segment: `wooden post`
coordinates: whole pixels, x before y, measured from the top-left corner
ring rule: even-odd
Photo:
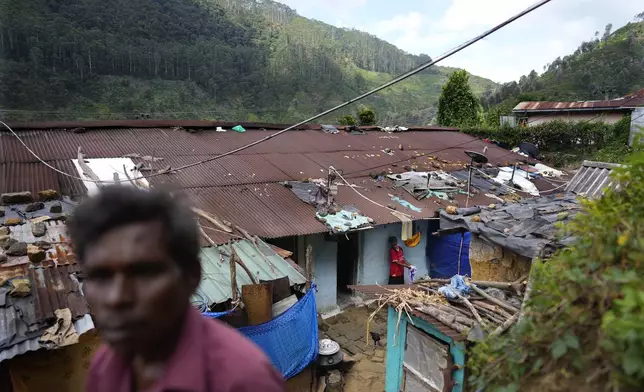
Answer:
[[[306,287],[307,293],[310,288],[311,288],[312,278],[311,268],[312,260],[312,246],[308,245],[306,249],[305,260],[306,285]]]
[[[238,299],[238,291],[236,277],[236,252],[231,252],[229,263],[230,269],[231,289],[232,293],[232,297],[233,303],[237,303]],[[229,246],[232,250],[232,245],[229,241]]]

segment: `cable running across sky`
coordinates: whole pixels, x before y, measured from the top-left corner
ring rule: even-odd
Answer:
[[[509,18],[503,22],[475,37],[454,48],[434,59],[411,70],[374,89],[343,103],[284,129],[280,131],[222,154],[172,169],[173,172],[179,171],[204,164],[236,153],[250,148],[315,120],[361,100],[417,74],[485,38],[504,27],[537,9],[551,1],[552,0],[541,0],[523,11]],[[74,176],[61,171],[48,164],[35,154],[8,125],[0,121],[0,124],[4,125],[34,157],[51,169],[65,176],[87,182],[105,183],[102,181],[97,181]],[[135,180],[146,179],[162,175],[167,173],[156,173],[145,176],[136,177]],[[129,180],[108,181],[110,183],[120,183],[129,182]]]

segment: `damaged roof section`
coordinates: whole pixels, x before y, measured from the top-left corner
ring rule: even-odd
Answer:
[[[500,206],[494,208],[482,207],[480,213],[475,212],[470,215],[449,214],[448,211],[441,211],[440,216],[441,231],[448,232],[456,230],[464,230],[469,231],[483,239],[512,251],[520,255],[531,259],[539,254],[542,248],[556,248],[570,243],[574,239],[570,237],[561,239],[557,238],[558,230],[556,224],[570,221],[581,210],[581,206],[575,196],[570,194],[527,199],[523,199],[516,203]]]
[[[283,258],[270,246],[257,238],[254,243],[249,240],[242,240],[232,243],[232,250],[237,255],[250,271],[257,282],[261,280],[267,281],[287,277],[291,285],[305,284],[306,280],[298,266],[287,259]],[[227,244],[216,247],[201,248],[202,273],[203,277],[194,300],[199,301],[205,300],[207,306],[225,302],[231,297],[230,264],[231,247]],[[237,266],[236,276],[238,288],[253,283],[251,279],[243,269]]]
[[[565,189],[566,192],[571,192],[591,199],[602,196],[606,189],[614,189],[618,186],[610,177],[613,169],[620,167],[622,166],[618,164],[589,161],[584,161],[582,165],[568,184]]]
[[[56,310],[68,309],[77,334],[79,335],[93,329],[93,323],[89,314],[89,308],[82,293],[78,277],[79,269],[76,265],[70,265],[55,267],[34,267],[28,264],[24,264],[17,266],[0,268],[0,337],[0,361],[11,358],[29,351],[33,351],[47,347],[39,341],[47,329],[57,322]]]

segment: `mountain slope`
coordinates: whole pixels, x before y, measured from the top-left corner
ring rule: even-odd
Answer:
[[[413,56],[369,34],[335,27],[299,16],[291,9],[273,1],[249,0],[0,0],[0,109],[5,109],[3,117],[18,119],[126,118],[140,115],[170,118],[198,118],[287,122],[296,121],[338,104],[428,60],[429,56]],[[374,107],[383,123],[427,123],[433,118],[441,86],[454,69],[434,67],[362,102]],[[471,80],[475,92],[480,93],[495,86],[491,81],[473,76]],[[326,120],[330,121],[345,113],[338,113]]]
[[[485,92],[481,99],[483,106],[492,110],[498,122],[498,114],[507,114],[520,100],[551,100],[555,101],[596,100],[620,97],[644,87],[644,20],[636,23],[631,23],[611,33],[612,25],[608,25],[602,37],[597,32],[594,39],[582,43],[573,54],[556,59],[545,67],[545,72],[539,76],[534,70],[528,75],[522,76],[518,82],[506,83],[496,89]]]

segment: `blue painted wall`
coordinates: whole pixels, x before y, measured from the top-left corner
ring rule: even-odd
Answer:
[[[412,248],[406,247],[400,238],[402,225],[398,223],[379,226],[373,229],[362,232],[361,251],[361,263],[359,264],[357,277],[358,283],[363,285],[378,284],[387,284],[389,273],[389,268],[388,237],[393,236],[398,237],[398,244],[402,247],[408,262],[417,268],[416,279],[420,278],[428,273],[428,265],[426,257],[426,244],[429,226],[428,221],[416,221],[414,231],[421,231],[421,241],[416,247]],[[406,270],[405,278],[408,282],[408,274]]]
[[[306,236],[305,241],[306,246],[312,245],[314,264],[312,270],[315,282],[318,290],[316,294],[316,303],[318,311],[323,311],[330,310],[337,306],[337,242],[326,241],[323,234],[312,235]]]
[[[405,314],[401,316],[399,327],[396,328],[398,321],[398,314],[393,308],[389,307],[388,312],[387,340],[386,377],[385,392],[398,392],[403,378],[404,341],[406,343],[406,331],[409,320]],[[463,392],[465,357],[465,345],[461,342],[456,342],[436,329],[432,325],[421,319],[413,317],[413,326],[422,330],[450,346],[450,352],[452,359],[454,365],[459,365],[460,369],[452,372],[452,378],[456,383],[452,389],[452,392]]]

